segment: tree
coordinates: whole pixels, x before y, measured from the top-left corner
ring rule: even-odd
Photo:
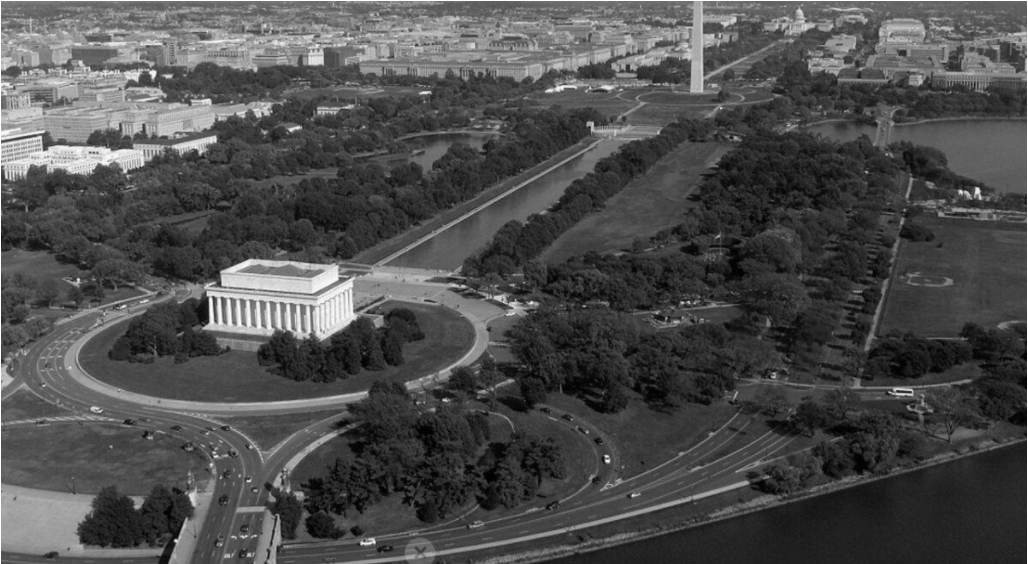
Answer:
[[[742,295],[743,305],[751,311],[768,316],[774,325],[781,326],[791,324],[798,314],[809,306],[810,300],[804,287],[795,278],[782,274],[765,274],[746,280]]]
[[[607,386],[603,393],[600,404],[600,411],[607,413],[618,413],[624,410],[628,404],[628,398],[624,386],[617,382],[610,382]]]
[[[337,527],[333,518],[323,511],[319,511],[308,516],[306,520],[306,531],[314,538],[339,539],[345,532]]]
[[[451,371],[448,382],[448,389],[463,393],[469,396],[474,395],[478,388],[477,377],[474,370],[467,366],[458,366]]]
[[[66,296],[67,300],[73,303],[78,308],[86,300],[85,296],[78,286],[74,286],[66,292]]]
[[[41,281],[36,288],[36,296],[39,304],[49,308],[58,297],[59,296],[59,292],[56,280],[48,278]]]
[[[279,516],[281,525],[281,531],[284,538],[292,540],[296,538],[296,531],[302,517],[303,507],[292,492],[287,494],[283,492],[279,492],[276,496],[276,500],[271,508],[271,512]]]
[[[785,461],[777,461],[768,467],[766,471],[766,477],[762,484],[762,488],[770,493],[780,495],[793,493],[799,490],[802,484],[802,475],[800,469],[793,466]]]
[[[762,386],[755,399],[764,413],[772,417],[776,417],[788,408],[789,404],[788,400],[783,390],[778,385],[770,385],[768,386]]]
[[[545,383],[540,379],[532,377],[524,377],[520,383],[520,392],[526,408],[530,409],[536,405],[546,400],[547,394]]]
[[[813,437],[817,429],[823,427],[827,420],[827,417],[823,409],[818,403],[808,400],[801,403],[796,409],[794,416],[794,421],[798,427],[806,429],[810,436]]]
[[[137,546],[144,539],[142,519],[139,513],[135,510],[133,502],[128,496],[119,493],[116,486],[103,487],[92,502],[92,510],[78,526],[78,537],[83,544],[103,547],[124,548]]]
[[[960,388],[956,387],[932,388],[925,393],[925,402],[935,410],[930,417],[941,424],[947,435],[947,442],[952,442],[952,437],[958,427],[974,425],[978,418],[978,413],[972,397]]]

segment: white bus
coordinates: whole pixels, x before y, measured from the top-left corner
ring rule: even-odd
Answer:
[[[885,393],[890,396],[895,397],[914,397],[914,390],[907,388],[893,388]]]

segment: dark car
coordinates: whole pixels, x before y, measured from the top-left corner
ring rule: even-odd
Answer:
[[[596,437],[594,440],[595,444],[599,445],[603,445],[604,444],[604,440],[600,437]]]
[[[220,497],[218,501],[220,506],[225,506],[229,503],[229,498],[227,494],[225,494]]]
[[[574,417],[570,414],[564,413],[566,414],[562,415],[562,418],[567,421],[574,421]]]
[[[179,425],[174,425],[169,428],[173,431],[182,431],[183,428]]]
[[[225,479],[229,479],[231,476],[232,475],[232,471],[230,470],[225,470],[222,474],[222,478]]]
[[[552,411],[549,407],[545,407],[545,406],[540,408],[540,411],[544,413],[550,414],[553,412]]]
[[[250,530],[250,525],[247,523],[245,523],[241,525],[240,529],[240,533],[244,534],[248,534]]]
[[[137,424],[137,421],[133,419],[124,419],[123,424],[128,426],[132,426]]]
[[[220,428],[224,431],[230,431],[231,429],[232,428],[228,425],[224,425]]]
[[[560,502],[561,501],[558,500],[551,502],[545,506],[546,511],[547,510],[552,510],[560,506]]]
[[[381,546],[376,549],[378,553],[381,553],[390,552],[394,549],[392,545],[384,545],[382,546]]]
[[[246,558],[248,557],[248,553],[246,549],[244,548],[245,549],[240,549],[238,553],[238,557],[242,559],[242,558]]]
[[[59,556],[59,552],[57,551],[51,551],[46,553],[42,556],[46,559],[55,559]]]

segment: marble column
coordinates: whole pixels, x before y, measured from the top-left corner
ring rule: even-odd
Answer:
[[[241,326],[241,308],[240,299],[236,298],[231,298],[233,305],[233,326]]]
[[[242,299],[242,305],[244,314],[243,317],[244,327],[248,328],[252,326],[251,321],[251,304],[249,299]]]

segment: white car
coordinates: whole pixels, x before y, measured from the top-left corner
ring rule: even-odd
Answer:
[[[602,458],[603,462],[606,464],[610,464],[611,462],[611,458],[609,454],[604,454]]]
[[[95,414],[101,414],[105,411],[101,408],[96,406],[93,406],[89,408],[90,412],[94,413]]]
[[[363,547],[372,546],[376,545],[376,539],[374,538],[364,538],[359,541],[359,546]]]

